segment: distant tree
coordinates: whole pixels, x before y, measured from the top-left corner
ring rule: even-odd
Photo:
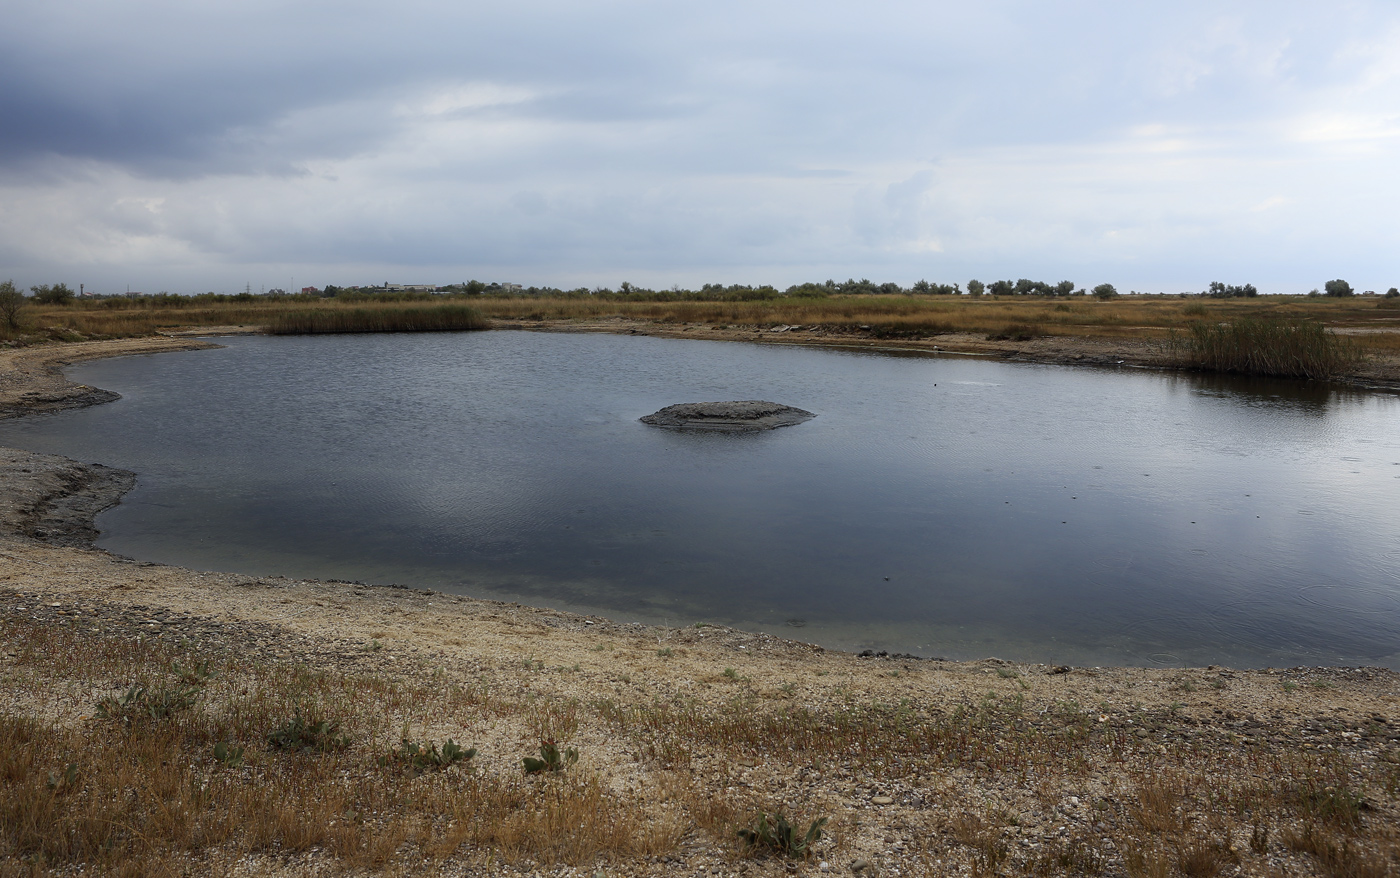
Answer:
[[[15,330],[19,329],[18,315],[25,302],[25,295],[15,287],[11,279],[0,283],[0,317],[8,329]]]
[[[1064,280],[1055,285],[1054,290],[1055,295],[1060,296],[1067,296],[1072,295],[1075,289],[1075,284],[1069,280]]]
[[[51,285],[32,286],[31,290],[34,300],[38,303],[52,305],[62,305],[71,301],[74,297],[73,291],[62,283]]]
[[[929,294],[931,291],[931,284],[926,280],[922,279],[915,282],[911,288],[911,291],[917,294]]]
[[[1007,295],[1013,294],[1015,290],[1014,284],[1008,280],[997,280],[987,286],[987,292],[994,296]]]
[[[1385,294],[1385,298],[1393,298],[1400,297],[1400,290],[1395,287],[1390,287]]]
[[[1217,298],[1244,297],[1253,297],[1258,295],[1257,289],[1251,284],[1246,284],[1242,286],[1234,285],[1227,285],[1217,281],[1213,281],[1204,295]]]
[[[1102,283],[1093,288],[1092,292],[1095,297],[1105,300],[1116,297],[1118,294],[1116,289],[1112,284],[1106,283]]]
[[[1329,296],[1339,297],[1354,296],[1354,291],[1347,281],[1339,279],[1327,281],[1324,285],[1325,294]]]
[[[982,296],[985,290],[985,285],[979,280],[973,279],[968,282],[968,294],[971,296]]]

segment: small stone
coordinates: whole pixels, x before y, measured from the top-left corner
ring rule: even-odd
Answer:
[[[888,796],[873,796],[870,801],[876,805],[888,805],[893,804],[894,800]]]
[[[864,859],[857,859],[851,863],[851,870],[857,873],[865,871],[870,868],[870,863]]]

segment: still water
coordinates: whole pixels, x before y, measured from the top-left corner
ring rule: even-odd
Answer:
[[[767,631],[840,648],[1087,664],[1283,666],[1320,663],[1400,665],[1400,398],[1305,384],[641,337],[493,332],[488,333],[224,339],[224,349],[92,362],[69,370],[73,379],[123,394],[115,404],[0,424],[0,442],[135,470],[139,486],[98,521],[106,550],[194,568],[402,584],[682,626],[701,621]],[[766,398],[819,414],[802,425],[754,435],[697,435],[644,426],[636,419],[673,402]]]

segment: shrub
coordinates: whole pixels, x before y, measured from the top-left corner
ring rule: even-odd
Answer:
[[[17,330],[19,326],[18,315],[25,302],[25,297],[14,285],[12,280],[0,281],[0,319],[3,319],[6,328],[10,330]]]

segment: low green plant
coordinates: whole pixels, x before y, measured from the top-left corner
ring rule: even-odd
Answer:
[[[668,647],[657,649],[657,655],[660,657],[672,657],[674,653],[672,648]]]
[[[136,683],[121,696],[103,698],[96,706],[95,715],[104,719],[117,719],[127,721],[138,718],[161,720],[193,707],[201,693],[197,686],[181,683],[152,689]]]
[[[172,672],[184,684],[188,686],[204,686],[217,675],[208,660],[194,660],[186,664],[176,660],[172,665]]]
[[[824,825],[829,821],[827,817],[818,818],[812,822],[805,834],[799,835],[797,827],[790,823],[784,815],[778,814],[772,819],[764,812],[752,826],[739,829],[737,833],[750,850],[765,849],[790,858],[805,858],[809,853],[810,847],[822,837]]]
[[[738,672],[733,667],[726,667],[722,673],[725,678],[732,680],[737,680],[739,676]]]
[[[222,765],[229,768],[238,768],[244,763],[244,748],[221,741],[215,744],[212,751],[213,758]]]
[[[449,738],[442,745],[441,749],[433,742],[429,741],[424,744],[412,741],[405,737],[401,741],[401,745],[378,759],[381,766],[397,764],[404,766],[420,774],[430,770],[443,770],[458,763],[471,760],[477,753],[476,748],[465,748]]]
[[[49,774],[46,781],[46,788],[56,794],[75,788],[79,774],[79,769],[77,763],[68,763],[61,774]]]
[[[304,717],[298,710],[291,719],[268,735],[268,743],[273,749],[286,750],[307,753],[326,753],[344,750],[351,744],[349,737],[341,733],[339,721]]]
[[[574,747],[562,751],[555,740],[547,739],[542,741],[539,749],[540,757],[523,757],[523,765],[526,773],[531,774],[559,772],[578,761],[578,752]]]

